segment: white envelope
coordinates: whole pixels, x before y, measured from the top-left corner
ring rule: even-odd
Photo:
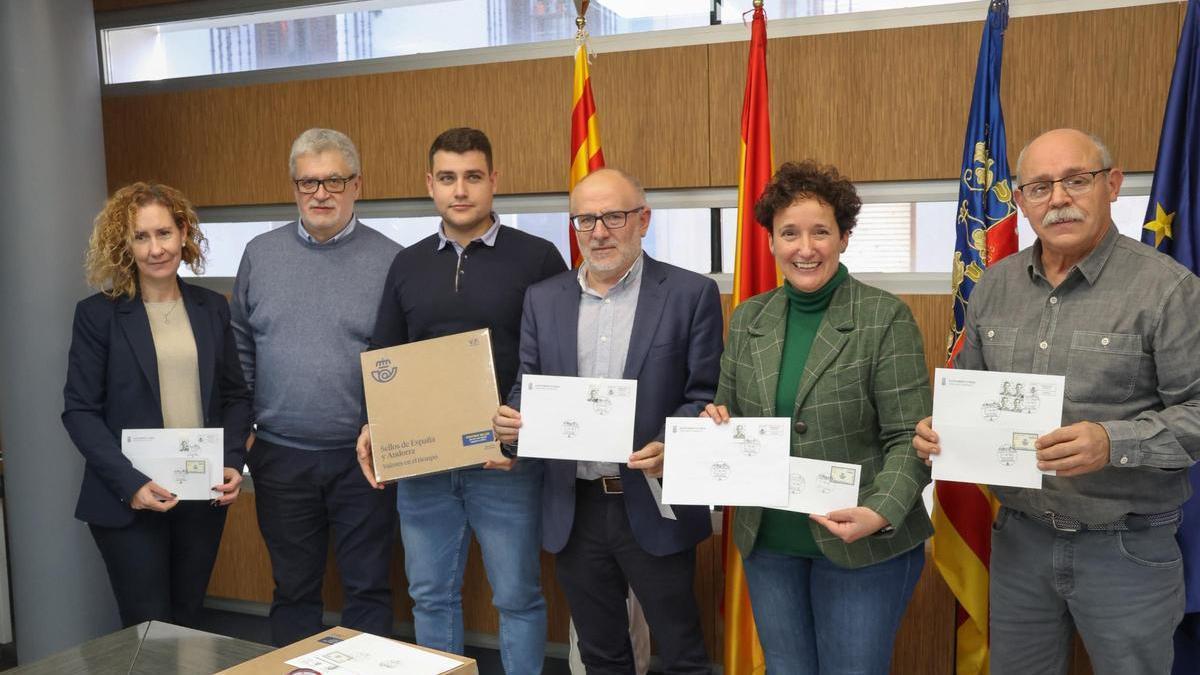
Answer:
[[[832,511],[858,506],[859,487],[861,479],[861,465],[847,463],[840,463],[808,458],[790,457],[789,498],[784,510],[802,513],[825,515]]]
[[[935,372],[932,425],[939,437],[941,453],[931,457],[933,479],[1040,489],[1043,475],[1055,475],[1037,469],[1034,443],[1037,438],[1061,426],[1065,380],[1063,376],[938,368]]]
[[[223,482],[224,432],[222,428],[177,428],[173,429],[124,429],[121,434],[122,452],[136,468],[157,484],[175,494],[182,500],[210,500],[220,496],[211,489]]]
[[[788,487],[791,420],[787,418],[733,418],[727,423],[718,425],[708,418],[672,418],[666,420],[662,502],[679,505],[713,505],[782,507],[788,503]]]
[[[393,640],[364,633],[286,661],[286,665],[338,675],[440,675],[460,667],[461,662]]]
[[[627,463],[630,454],[634,451],[633,444],[637,380],[533,375],[522,375],[521,412],[522,424],[519,436],[519,455],[523,457]]]

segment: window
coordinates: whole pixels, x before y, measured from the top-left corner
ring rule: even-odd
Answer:
[[[654,209],[650,228],[643,242],[643,248],[651,256],[700,273],[712,273],[710,226],[710,209]],[[220,278],[235,277],[246,244],[258,235],[285,225],[291,225],[291,221],[207,222],[202,217],[201,228],[209,243],[206,268],[203,277]],[[501,221],[505,224],[543,238],[554,244],[565,260],[569,257],[569,246],[567,213],[501,214]],[[436,232],[440,219],[435,216],[415,217],[362,217],[361,221],[402,245],[409,246]],[[193,276],[185,266],[179,273],[184,276]]]
[[[865,202],[842,259],[852,273],[875,275],[917,274],[945,276],[948,289],[955,238],[956,200],[909,201]],[[673,208],[653,208],[651,225],[642,245],[646,252],[657,259],[701,273],[732,274],[735,254],[736,208],[721,207],[705,208],[702,203],[727,204],[727,195],[715,190],[712,196],[691,200],[684,209],[674,202]],[[258,221],[231,222],[240,209],[218,209],[211,221],[201,208],[201,226],[209,242],[208,264],[204,276],[218,278],[235,276],[244,247],[252,237],[291,222],[296,210],[291,205],[247,208],[246,213]],[[505,224],[552,241],[565,260],[569,255],[569,227],[566,212],[553,211],[563,206],[563,195],[548,195],[540,198],[520,197],[520,204],[503,195],[496,198],[495,206]],[[424,200],[406,200],[398,202],[360,202],[360,220],[407,247],[436,232],[439,218],[427,214],[433,206]],[[1113,204],[1112,215],[1121,233],[1139,240],[1148,198],[1150,174],[1127,175],[1126,193]],[[1031,246],[1036,236],[1023,216],[1018,217],[1019,247]],[[648,192],[648,203],[653,207],[658,200],[670,201],[669,193]],[[880,186],[889,190],[897,184],[871,184],[860,186],[860,195]],[[713,242],[713,212],[719,220],[718,241]],[[945,190],[951,194],[958,186],[945,180]],[[407,214],[402,217],[385,216],[388,211]],[[546,212],[529,212],[544,207]]]
[[[574,3],[569,0],[346,0],[339,2],[310,1],[297,7],[171,20],[182,11],[170,6],[98,15],[105,84],[114,84],[307,66],[572,39],[576,33]],[[708,26],[712,23],[740,24],[753,0],[593,0],[588,12],[588,33],[599,37]],[[960,0],[765,0],[766,14],[773,21],[889,10],[934,8],[934,15],[919,21],[937,21],[937,6],[965,3]],[[671,37],[693,45],[730,38],[729,34],[705,33]],[[652,38],[635,45],[624,43],[620,49],[657,47]],[[1079,0],[1080,9],[1106,7],[1097,0]],[[859,30],[854,26],[834,26],[834,31]],[[897,16],[882,16],[883,23],[905,18]],[[1024,12],[1062,11],[1029,7]],[[788,32],[797,24],[768,30]]]
[[[229,73],[565,39],[574,37],[576,12],[571,0],[373,0],[319,5],[263,12],[101,30],[105,82],[109,84]],[[595,0],[588,11],[588,32],[597,36],[710,25],[709,0],[668,0],[651,4],[633,0]]]

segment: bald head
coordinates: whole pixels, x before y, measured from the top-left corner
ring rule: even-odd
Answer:
[[[1059,155],[1070,154],[1082,157],[1092,169],[1108,168],[1113,165],[1111,154],[1105,144],[1098,136],[1071,128],[1060,128],[1043,133],[1026,144],[1019,154],[1016,167],[1018,185],[1049,176],[1036,176],[1033,167],[1027,161],[1031,155],[1038,157],[1048,154]]]
[[[591,194],[597,191],[617,192],[632,196],[637,200],[637,204],[645,204],[646,200],[645,192],[640,182],[633,176],[619,169],[606,167],[595,171],[589,174],[576,184],[570,195],[570,206],[572,213],[576,213],[576,197],[582,189],[584,194]]]

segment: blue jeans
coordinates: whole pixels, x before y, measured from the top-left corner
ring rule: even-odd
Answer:
[[[888,674],[895,636],[924,565],[924,546],[918,546],[908,552],[886,561],[858,569],[844,569],[825,559],[808,559],[757,549],[743,560],[754,618],[764,652],[768,675]]]
[[[1174,632],[1184,613],[1183,564],[1173,525],[1128,532],[1089,531],[1074,533],[1056,531],[1016,510],[1002,508],[993,525],[990,594],[990,671],[996,675],[1053,675],[1067,672],[1072,628],[1080,634],[1096,675],[1154,674],[1165,675],[1171,671]]]
[[[519,460],[511,471],[467,469],[402,480],[397,483],[397,504],[405,553],[405,566],[413,608],[416,638],[419,645],[459,654],[464,651],[462,588],[471,531],[480,545],[485,568],[493,593],[493,604],[498,611],[501,660],[507,673],[536,675],[542,670],[547,632],[546,604],[540,588],[541,496],[543,468],[539,461]]]

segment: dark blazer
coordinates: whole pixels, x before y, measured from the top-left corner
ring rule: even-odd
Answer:
[[[638,380],[633,451],[663,437],[666,416],[694,417],[714,398],[719,372],[723,324],[717,284],[701,275],[659,262],[645,255],[642,279],[623,378]],[[531,286],[525,296],[521,331],[519,376],[508,403],[519,409],[521,377],[525,373],[568,376],[578,375],[577,334],[581,290],[575,271],[569,271]],[[709,510],[701,506],[673,506],[677,520],[662,518],[643,473],[620,465],[625,503],[633,535],[643,550],[660,557],[689,549],[712,534]],[[556,554],[566,546],[572,527],[575,507],[576,461],[550,460],[546,462],[543,487],[543,547]]]
[[[69,435],[85,459],[85,469],[75,515],[79,520],[106,527],[123,527],[133,521],[134,513],[127,501],[150,479],[134,468],[121,452],[120,431],[126,428],[161,428],[163,424],[156,354],[146,309],[140,297],[112,299],[98,293],[79,302],[75,311],[62,418]],[[196,342],[204,427],[224,427],[225,466],[242,470],[251,419],[251,399],[242,374],[234,340],[227,300],[220,294],[179,281],[182,297]]]

